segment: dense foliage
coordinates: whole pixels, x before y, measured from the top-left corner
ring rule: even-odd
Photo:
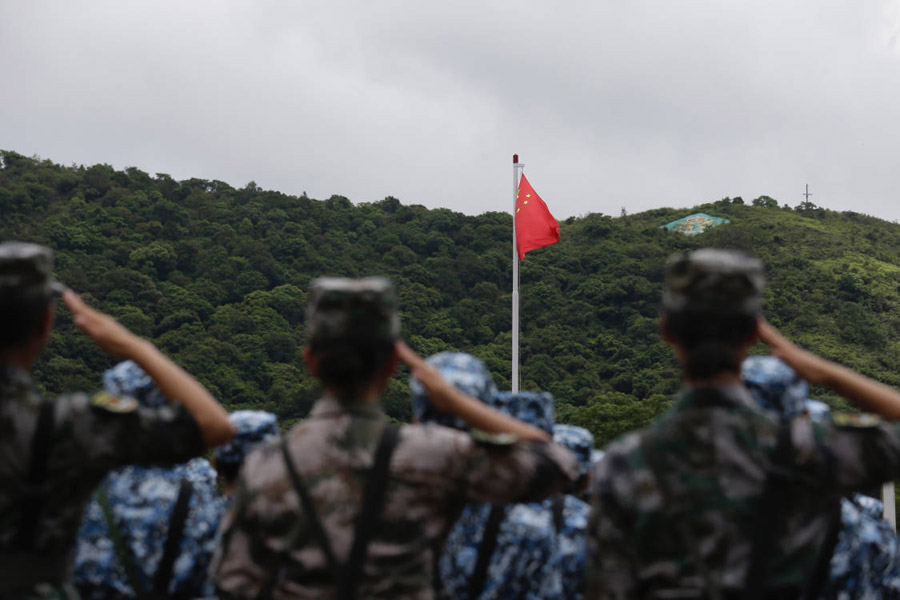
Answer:
[[[500,388],[510,388],[511,216],[501,212],[468,216],[448,210],[401,204],[395,197],[356,206],[340,195],[321,201],[259,189],[253,182],[238,190],[221,181],[175,180],[164,174],[149,175],[134,167],[119,171],[104,165],[68,167],[0,151],[0,238],[36,241],[56,248],[58,277],[138,333],[150,338],[198,377],[229,407],[273,410],[287,423],[303,417],[319,392],[302,365],[306,287],[315,276],[386,274],[396,282],[401,298],[405,334],[412,347],[426,355],[448,348],[470,352],[487,362]],[[768,265],[767,317],[794,339],[814,350],[897,387],[900,382],[900,225],[853,213],[822,210],[807,202],[791,210],[765,195],[751,202],[727,199],[686,210],[661,209],[619,217],[591,214],[561,222],[561,243],[529,254],[521,267],[522,389],[547,389],[558,397],[558,419],[590,427],[601,443],[642,424],[663,409],[678,386],[678,370],[672,354],[658,334],[657,313],[665,258],[676,250],[707,246],[746,249],[761,257]],[[62,310],[49,349],[36,369],[48,392],[97,387],[101,371],[113,363],[76,330]],[[696,211],[729,218],[732,223],[692,238],[660,229],[661,225]],[[400,420],[410,416],[405,375],[397,375],[386,395],[389,413]]]

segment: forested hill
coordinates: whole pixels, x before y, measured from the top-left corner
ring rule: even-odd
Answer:
[[[23,239],[47,244],[57,251],[57,277],[135,331],[151,339],[197,376],[229,407],[271,409],[288,422],[305,416],[318,391],[301,362],[307,284],[316,276],[385,274],[396,282],[401,298],[404,332],[412,347],[424,355],[449,349],[471,352],[488,363],[500,388],[510,389],[511,216],[500,212],[470,217],[447,209],[431,210],[391,198],[358,206],[338,195],[322,201],[259,189],[253,182],[238,190],[220,181],[175,180],[164,174],[149,175],[134,167],[119,172],[107,166],[66,167],[4,151],[0,171],[0,239]],[[560,223],[562,243],[530,253],[521,266],[522,389],[545,389],[557,395],[559,419],[588,426],[604,442],[660,412],[678,385],[677,365],[656,329],[664,259],[676,250],[707,246],[747,249],[765,260],[770,277],[765,309],[770,320],[803,345],[895,386],[900,386],[900,225],[853,213],[825,211],[808,204],[791,210],[764,196],[754,201],[724,200],[683,210],[661,209],[615,218],[595,213]],[[74,330],[66,312],[61,311],[49,350],[36,369],[48,392],[97,388],[101,372],[114,363]],[[697,210],[732,220],[693,239],[659,227]],[[406,376],[398,376],[386,394],[389,413],[400,419],[409,417]]]

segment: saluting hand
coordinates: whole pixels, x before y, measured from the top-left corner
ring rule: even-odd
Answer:
[[[455,405],[454,401],[461,393],[444,379],[437,369],[428,364],[401,339],[394,343],[398,359],[408,366],[411,374],[426,390],[429,403],[440,411],[450,413]]]
[[[760,340],[767,344],[771,349],[772,355],[782,360],[795,370],[798,376],[815,385],[826,383],[827,379],[832,368],[832,364],[828,361],[813,354],[792,343],[761,317],[758,321],[757,330]]]
[[[84,332],[102,349],[109,354],[118,357],[130,358],[136,343],[142,342],[140,338],[136,336],[112,317],[89,306],[74,291],[67,289],[63,294],[63,300],[73,315],[73,322]]]

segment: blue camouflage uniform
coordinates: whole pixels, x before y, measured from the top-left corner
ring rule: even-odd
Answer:
[[[579,599],[583,597],[583,580],[587,558],[586,536],[590,509],[590,505],[574,495],[568,493],[564,498],[561,526],[557,538],[557,558],[561,566],[564,595],[566,599]],[[572,425],[558,424],[553,427],[553,436],[556,443],[568,449],[576,457],[580,479],[587,477],[592,465],[592,458],[594,451],[594,436],[586,429]]]
[[[173,509],[183,477],[190,482],[192,489],[179,552],[176,557],[168,592],[175,597],[198,597],[212,595],[212,587],[208,582],[207,571],[216,543],[216,530],[226,507],[217,490],[216,472],[205,458],[195,458],[187,463],[170,467],[127,466],[110,472],[100,486],[107,499],[118,534],[121,538],[130,565],[126,568],[116,546],[105,513],[96,494],[85,510],[76,545],[73,580],[83,596],[89,598],[104,598],[134,595],[133,582],[148,592],[160,563]],[[133,362],[126,360],[104,374],[104,387],[109,394],[135,397],[144,407],[153,408],[164,405],[165,401],[149,377]]]
[[[495,600],[519,598],[530,599],[563,598],[562,574],[556,552],[556,535],[551,510],[543,502],[506,505],[483,590],[479,598]],[[501,412],[518,418],[551,433],[554,419],[553,396],[547,393],[523,392],[516,394],[497,391],[489,372],[480,360],[468,354],[443,352],[429,358],[427,362],[439,370],[446,379],[462,391],[490,405]],[[443,598],[466,598],[469,594],[469,585],[475,569],[479,546],[491,509],[489,504],[467,504],[448,536],[438,566]],[[423,422],[431,422],[462,429],[468,429],[462,421],[439,413],[428,402],[424,391],[416,380],[411,380],[414,417]]]
[[[229,413],[229,420],[235,428],[236,434],[232,440],[227,443],[216,448],[213,453],[215,464],[226,483],[226,504],[229,509],[233,499],[228,492],[228,483],[236,479],[239,470],[252,449],[261,443],[278,437],[280,433],[276,415],[265,411],[247,410],[240,410]]]
[[[829,577],[823,589],[822,598],[859,599],[900,598],[900,549],[897,537],[890,524],[883,519],[883,505],[881,501],[861,494],[854,494],[841,500],[841,529],[829,566]],[[772,356],[754,356],[746,359],[742,365],[742,380],[759,405],[792,418],[808,414],[811,419],[824,419],[829,417],[830,409],[826,404],[808,398],[808,385],[784,362]]]

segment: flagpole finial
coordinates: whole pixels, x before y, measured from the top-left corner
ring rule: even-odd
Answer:
[[[519,154],[513,154],[513,163],[516,164],[519,162],[518,155]]]

